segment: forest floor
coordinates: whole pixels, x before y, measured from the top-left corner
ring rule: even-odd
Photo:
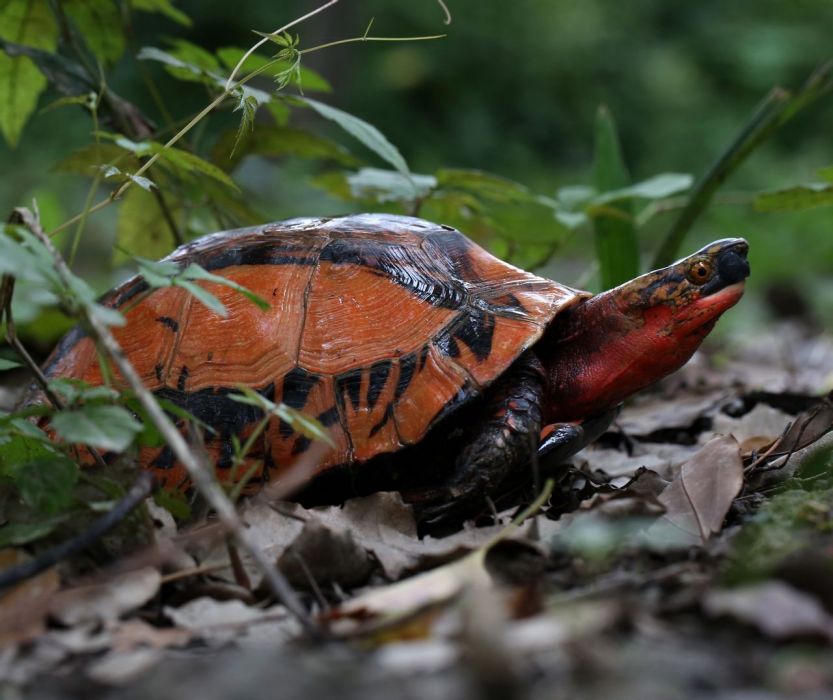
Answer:
[[[241,505],[242,516],[266,554],[292,583],[326,641],[312,642],[293,617],[265,591],[258,568],[226,543],[222,530],[209,520],[178,528],[171,515],[149,501],[146,507],[155,542],[102,566],[67,562],[0,594],[0,698],[144,697],[350,698],[429,697],[480,698],[615,698],[619,700],[833,698],[833,436],[833,405],[823,394],[833,388],[833,339],[786,322],[768,335],[743,340],[729,355],[696,357],[685,369],[630,403],[599,442],[577,455],[536,516],[512,527],[519,506],[497,503],[497,521],[470,523],[447,537],[419,537],[411,509],[394,494],[376,494],[336,507],[309,509],[256,497]],[[29,557],[21,549],[0,550],[0,569]],[[108,540],[109,551],[117,551],[127,538],[118,532]]]

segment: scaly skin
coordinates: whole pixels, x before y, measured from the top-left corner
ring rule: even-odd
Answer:
[[[554,326],[536,350],[545,366],[548,378],[548,392],[544,413],[545,424],[577,420],[607,411],[629,396],[678,369],[691,357],[722,314],[740,299],[749,270],[746,254],[748,247],[744,239],[726,239],[714,243],[666,268],[651,272],[579,304]]]

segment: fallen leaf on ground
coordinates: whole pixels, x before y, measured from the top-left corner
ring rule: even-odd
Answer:
[[[53,567],[23,582],[0,594],[0,648],[11,644],[28,642],[43,633],[50,600],[58,589],[60,584],[58,574]],[[0,551],[0,570],[20,564],[24,561],[24,555],[17,550],[8,549]]]
[[[165,616],[173,622],[176,627],[187,630],[211,646],[220,646],[253,634],[255,628],[265,627],[269,641],[284,641],[298,635],[298,625],[281,605],[265,609],[248,606],[237,600],[220,601],[204,597],[193,600],[178,608],[170,607],[164,609]],[[258,630],[259,637],[264,637],[263,630]]]
[[[155,568],[147,567],[117,575],[105,582],[75,587],[58,592],[53,598],[50,605],[50,614],[62,623],[69,626],[88,621],[107,623],[113,622],[122,615],[145,604],[157,594],[161,583],[161,575]]]
[[[711,536],[720,531],[726,515],[743,484],[743,466],[737,441],[731,435],[713,438],[687,462],[682,467],[679,474],[660,495],[658,500],[666,509],[665,514],[648,529],[648,537],[656,537],[659,543],[670,540],[679,545],[694,544],[704,544]]]
[[[782,434],[785,428],[791,421],[790,415],[765,404],[759,402],[753,409],[739,418],[734,418],[725,414],[720,414],[714,418],[713,428],[715,432],[734,436],[743,451],[755,450],[771,443]]]
[[[755,626],[771,638],[780,639],[808,636],[822,636],[833,641],[833,618],[815,598],[799,591],[784,583],[774,580],[759,584],[730,590],[719,590],[708,592],[702,602],[706,612],[713,616],[727,615]]]

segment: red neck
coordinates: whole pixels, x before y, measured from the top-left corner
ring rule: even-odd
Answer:
[[[691,357],[713,325],[714,320],[687,333],[676,333],[672,307],[657,306],[632,315],[621,312],[614,293],[608,292],[592,298],[569,312],[563,323],[556,323],[539,346],[539,354],[547,370],[549,381],[549,398],[545,412],[545,423],[569,421],[588,417],[613,407],[632,394],[650,385],[679,368]]]

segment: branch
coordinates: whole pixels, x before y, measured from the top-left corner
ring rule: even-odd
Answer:
[[[250,556],[277,598],[296,618],[312,640],[321,641],[325,636],[323,630],[315,623],[301,604],[296,594],[275,564],[267,559],[239,517],[234,507],[208,468],[189,447],[183,436],[160,406],[153,395],[144,385],[107,325],[84,307],[81,312],[87,327],[99,346],[109,357],[144,408],[153,423],[172,450],[176,458],[186,469],[193,484],[218,516],[227,531]],[[26,212],[29,228],[52,255],[56,271],[64,284],[69,284],[71,273],[62,257],[30,212]]]
[[[19,565],[0,571],[0,590],[29,579],[64,560],[84,550],[125,519],[154,489],[154,477],[148,472],[141,472],[136,482],[122,499],[108,512],[96,520],[84,531],[75,537],[43,552],[34,559]]]

